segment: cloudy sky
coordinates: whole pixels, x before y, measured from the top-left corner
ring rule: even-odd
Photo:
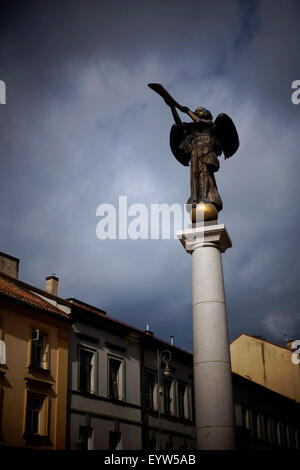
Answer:
[[[221,170],[215,175],[224,206],[219,218],[228,230],[234,246],[223,255],[230,340],[244,332],[282,343],[286,337],[300,340],[299,269],[299,151],[300,141],[299,126],[300,106],[291,103],[292,82],[300,78],[299,55],[299,22],[300,6],[298,1],[197,0],[153,0],[17,1],[1,1],[0,24],[0,79],[6,82],[6,105],[0,105],[1,132],[0,215],[0,250],[20,258],[20,279],[44,289],[44,277],[55,272],[60,279],[59,293],[63,298],[72,296],[104,309],[112,316],[142,329],[148,324],[156,335],[166,340],[173,334],[177,345],[191,351],[191,257],[187,255],[178,240],[99,240],[96,235],[98,205],[104,203],[117,204],[119,195],[126,195],[129,203],[185,203],[189,195],[189,170],[175,160],[169,149],[169,130],[172,123],[171,112],[160,97],[146,87],[149,82],[161,82],[179,102],[193,109],[201,105],[209,109],[215,117],[223,111],[234,120],[240,136],[240,148],[234,157],[225,161],[221,156]]]

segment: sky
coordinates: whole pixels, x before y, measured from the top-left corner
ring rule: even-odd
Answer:
[[[162,99],[147,87],[148,82],[162,83],[180,104],[194,108],[204,105],[215,117],[222,112],[232,117],[239,133],[240,147],[231,159],[220,158],[221,169],[215,175],[224,208],[218,220],[226,225],[233,247],[222,254],[230,341],[242,333],[254,334],[282,344],[287,339],[300,339],[299,266],[299,232],[298,187],[300,134],[299,129],[300,104],[292,104],[292,81],[299,79],[300,7],[299,1],[197,0],[153,0],[149,2],[137,0],[31,1],[22,2],[11,0],[0,2],[0,79],[6,83],[6,104],[0,104],[1,169],[0,178],[0,250],[20,259],[19,279],[44,289],[45,277],[54,273],[59,277],[59,295],[64,298],[74,297],[105,310],[111,316],[143,330],[148,325],[157,336],[167,341],[174,334],[176,346],[192,351],[191,258],[176,239],[166,240],[100,240],[96,235],[98,205],[105,203],[117,205],[119,196],[127,195],[128,204],[177,203],[184,204],[189,196],[189,169],[180,165],[169,150],[169,137],[172,115]]]

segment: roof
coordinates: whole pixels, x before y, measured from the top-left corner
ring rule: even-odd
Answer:
[[[139,329],[119,320],[107,315],[104,310],[91,305],[73,297],[67,299],[63,299],[46,292],[34,286],[30,285],[1,272],[0,274],[0,294],[34,308],[36,308],[50,314],[61,317],[63,319],[72,320],[71,316],[44,299],[40,297],[40,295],[56,301],[67,306],[71,309],[76,307],[83,311],[87,312],[93,315],[97,318],[102,319],[109,324],[113,324],[119,327],[129,329],[137,335],[143,337],[167,347],[192,357],[192,353],[159,338],[148,332]]]
[[[99,313],[102,317],[102,315],[106,316],[106,312],[103,310],[97,307],[91,305],[73,297],[69,298],[66,299],[66,300],[78,306],[83,309],[95,314],[99,315]]]
[[[104,322],[110,323],[122,328],[122,327],[130,330],[140,337],[146,338],[150,341],[157,342],[166,347],[171,348],[176,351],[186,354],[192,358],[192,353],[157,337],[153,334],[147,331],[141,330],[126,323],[107,315],[105,311],[84,302],[78,299],[72,297],[67,299],[70,302],[75,306],[81,310],[88,312],[95,315],[99,318],[103,319]]]
[[[4,257],[8,259],[12,260],[18,263],[19,265],[19,260],[20,262],[19,258],[14,257],[6,253],[2,252],[0,252],[0,257]]]
[[[45,300],[40,298],[39,296],[30,291],[30,286],[25,284],[5,274],[0,273],[0,294],[10,298],[27,305],[60,317],[70,319],[69,315]]]
[[[265,338],[259,336],[247,334],[248,333],[241,333],[238,337],[234,339],[231,343],[232,344],[236,341],[242,336],[246,336],[254,339],[259,340],[277,347],[279,347],[290,351],[290,349],[286,346],[276,343],[273,342],[265,339]]]

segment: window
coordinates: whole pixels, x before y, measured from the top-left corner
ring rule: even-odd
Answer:
[[[3,376],[0,371],[0,440],[4,440],[3,439],[1,435],[1,428],[2,420],[3,408],[4,388],[1,380]]]
[[[287,427],[288,426],[284,423],[281,424],[282,436],[282,444],[286,447],[288,444]]]
[[[109,434],[109,450],[121,450],[122,448],[121,444],[122,438],[122,437],[121,433],[117,432],[114,432],[110,431]]]
[[[295,431],[293,426],[291,425],[287,425],[287,443],[288,447],[292,447],[295,448],[296,446],[295,435]]]
[[[178,383],[178,416],[183,419],[187,417],[187,412],[186,393],[187,387],[186,385],[182,383]]]
[[[109,357],[108,367],[109,375],[109,397],[113,399],[124,400],[125,398],[125,388],[124,365],[124,361],[120,359],[113,357]]]
[[[95,378],[96,372],[96,366],[95,368],[96,358],[95,351],[90,350],[80,347],[79,352],[79,389],[81,392],[92,393],[96,393],[96,382]]]
[[[256,423],[257,435],[258,439],[262,440],[266,440],[266,427],[265,418],[262,414],[258,413],[256,417]]]
[[[281,422],[280,422],[278,423],[277,424],[277,436],[279,445],[285,447],[287,444],[287,429],[285,423]]]
[[[6,364],[6,345],[4,341],[3,334],[3,329],[2,320],[0,316],[0,364]]]
[[[172,380],[166,379],[165,379],[163,381],[163,388],[164,408],[164,413],[167,414],[171,414],[171,409],[172,401],[171,394]]]
[[[80,426],[79,429],[79,435],[78,448],[81,450],[91,450],[92,448],[91,440],[92,436],[92,428],[85,426]]]
[[[277,441],[277,436],[276,423],[274,419],[270,418],[268,420],[267,426],[268,434],[268,438],[269,442],[271,442],[277,444],[278,440]]]
[[[148,442],[148,450],[157,450],[157,443],[155,439],[149,439]]]
[[[155,407],[155,392],[154,394],[156,383],[156,379],[155,374],[154,374],[150,372],[146,372],[146,407],[152,409],[156,408]]]
[[[31,366],[35,368],[48,369],[48,352],[47,335],[41,332],[37,329],[32,330],[31,349]]]
[[[25,429],[26,433],[44,436],[48,435],[47,430],[48,401],[48,396],[35,393],[29,391],[27,394],[26,422],[26,427]]]
[[[244,427],[242,426],[244,425],[243,420],[242,405],[240,404],[234,404],[234,406],[235,422],[236,426]]]
[[[295,431],[296,447],[298,449],[300,449],[300,428],[297,428]]]
[[[246,429],[247,429],[251,430],[251,434],[253,434],[253,417],[252,410],[247,408],[245,411],[245,425]]]

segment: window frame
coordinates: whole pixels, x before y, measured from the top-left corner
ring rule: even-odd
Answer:
[[[177,381],[177,416],[181,419],[186,419],[186,420],[190,418],[189,405],[189,397],[188,384],[182,381]],[[184,391],[182,399],[183,401],[183,415],[180,414],[180,387],[182,386],[184,387]]]
[[[158,410],[157,395],[157,389],[158,385],[157,378],[157,372],[150,369],[145,369],[145,406],[147,409],[156,411]],[[149,406],[148,395],[149,397],[148,390],[148,383],[149,385],[148,378],[150,376],[151,376],[153,380],[153,385],[152,398],[152,406]]]
[[[78,369],[77,386],[77,390],[81,393],[91,394],[96,395],[98,390],[98,359],[97,350],[81,344],[78,344]],[[89,390],[84,390],[86,389],[81,388],[81,353],[85,352],[92,356],[91,363],[92,368],[90,372],[89,386]]]
[[[300,427],[296,426],[298,427],[295,427],[295,441],[296,449],[300,449]]]
[[[113,431],[109,431],[109,442],[108,444],[109,450],[122,450],[122,443],[123,437],[121,433],[119,432]],[[113,434],[115,438],[117,435],[118,437],[118,443],[116,447],[114,447],[111,445]]]
[[[148,446],[147,444],[148,449],[146,450],[157,450],[157,443],[158,445],[156,438],[148,438]]]
[[[268,419],[267,426],[267,432],[268,442],[272,443],[273,444],[278,444],[277,428],[277,424],[275,419],[273,417],[269,417]]]
[[[30,348],[29,361],[29,368],[31,369],[43,371],[48,372],[50,371],[50,347],[48,337],[48,332],[42,331],[38,328],[32,328],[30,341],[29,344]],[[33,348],[34,350],[35,341],[38,341],[42,336],[44,339],[44,348],[43,353],[40,353],[40,360],[38,361],[34,360],[34,355]],[[38,332],[38,339],[36,340],[33,338],[34,332]],[[42,355],[47,357],[42,361]]]
[[[108,354],[107,359],[107,395],[109,399],[114,400],[126,401],[126,378],[125,359],[122,357],[110,354]],[[119,378],[118,393],[118,397],[116,397],[112,396],[111,387],[111,377],[110,373],[111,367],[110,365],[111,361],[117,361],[120,363],[118,371]]]
[[[243,413],[243,409],[242,404],[238,403],[234,403],[234,414],[235,426],[240,427],[244,427],[243,424],[244,424]]]
[[[289,448],[296,448],[296,437],[295,428],[293,424],[287,424],[287,444]]]
[[[25,389],[25,409],[24,430],[24,434],[29,436],[48,437],[49,435],[49,395],[46,393],[44,393],[30,389]],[[38,432],[34,432],[29,428],[28,423],[28,415],[29,409],[28,407],[29,403],[30,395],[39,399],[42,399],[42,405],[39,412],[39,427]]]
[[[87,426],[79,425],[79,438],[78,443],[80,443],[80,450],[93,450],[93,428],[92,428],[89,426]],[[81,437],[83,433],[86,433],[87,440],[83,439],[81,439]],[[83,442],[84,444],[84,445],[82,444]]]

